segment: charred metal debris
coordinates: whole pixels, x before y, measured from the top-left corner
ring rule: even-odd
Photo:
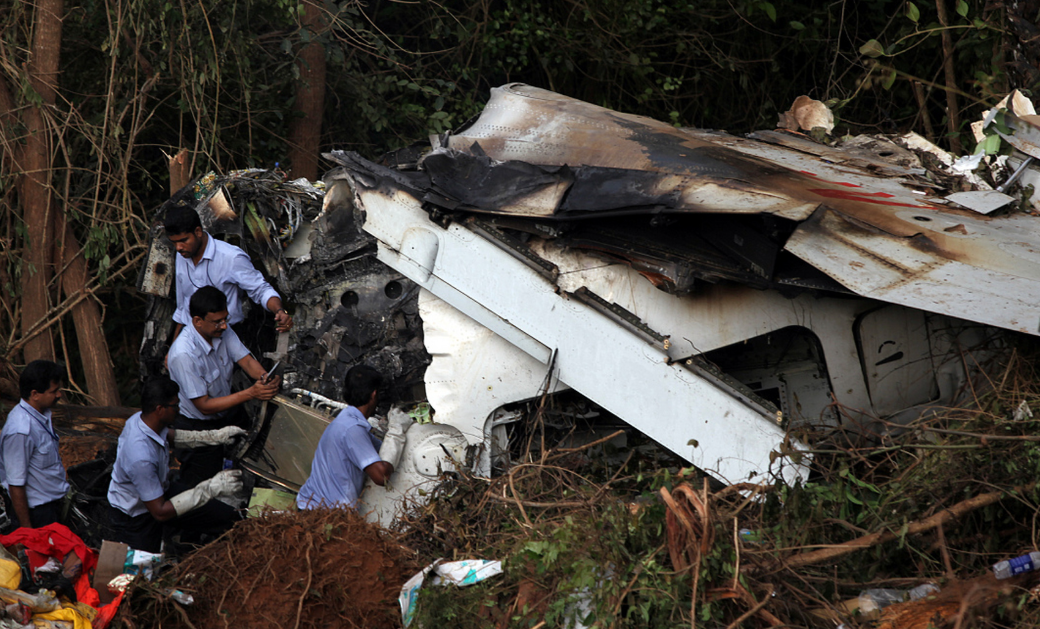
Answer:
[[[211,233],[245,248],[292,306],[296,322],[285,375],[287,389],[305,389],[336,399],[345,369],[361,361],[375,365],[392,379],[390,400],[428,399],[439,422],[451,426],[485,452],[476,468],[486,472],[507,441],[503,409],[543,393],[570,388],[722,481],[803,475],[797,454],[815,431],[839,428],[870,436],[962,400],[966,383],[1001,346],[1002,332],[1040,333],[1040,238],[1036,235],[1034,186],[1040,175],[1031,165],[1040,134],[1028,102],[1016,94],[978,125],[979,138],[999,135],[1011,154],[956,158],[916,135],[844,138],[826,144],[789,130],[760,131],[744,137],[692,129],[608,110],[530,86],[513,84],[494,89],[484,113],[460,129],[370,161],[353,152],[325,153],[335,166],[319,184],[287,180],[278,172],[253,170],[203,178],[176,194],[156,215],[151,253],[141,275],[141,290],[154,296],[141,360],[146,374],[158,370],[170,333],[172,252],[162,233],[161,218],[171,204],[192,204]],[[270,352],[273,335],[241,335],[256,352]],[[253,330],[262,328],[264,313],[252,312]],[[1017,170],[1017,181],[994,191]]]

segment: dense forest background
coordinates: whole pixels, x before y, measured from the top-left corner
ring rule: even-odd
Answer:
[[[252,167],[284,169],[290,177],[321,178],[321,150],[356,150],[370,157],[461,124],[480,110],[492,86],[524,82],[615,109],[691,126],[742,132],[776,126],[777,117],[802,93],[826,102],[836,111],[839,133],[916,131],[955,153],[974,149],[967,125],[1011,88],[1033,91],[1040,80],[1040,0],[833,1],[679,0],[488,0],[460,2],[241,0],[230,2],[191,0],[0,0],[0,358],[0,371],[40,358],[57,358],[67,365],[74,400],[105,406],[133,401],[142,308],[133,286],[146,247],[149,216],[173,190],[201,173]]]

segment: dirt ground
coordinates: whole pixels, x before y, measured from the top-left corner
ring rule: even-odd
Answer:
[[[118,437],[90,435],[91,436],[63,436],[60,441],[59,450],[62,461],[66,469],[98,458],[98,453],[103,451],[115,445],[118,441]]]
[[[272,514],[242,522],[222,538],[191,555],[153,586],[144,586],[131,592],[131,603],[122,610],[123,627],[226,627],[228,622],[257,629],[337,627],[375,629],[401,627],[401,619],[397,599],[404,581],[422,568],[412,553],[403,547],[389,533],[363,521],[355,512],[341,509]],[[172,587],[193,595],[195,603],[189,606],[176,605],[165,593]]]

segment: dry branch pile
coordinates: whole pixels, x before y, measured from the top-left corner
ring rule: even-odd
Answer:
[[[155,584],[135,588],[118,621],[127,627],[207,628],[245,625],[256,629],[345,627],[372,629],[400,627],[400,614],[396,602],[403,582],[419,569],[411,553],[399,545],[390,534],[363,521],[357,514],[343,510],[317,510],[269,515],[244,521],[223,537],[193,554]],[[183,607],[168,597],[168,588],[176,588],[193,596],[195,604]]]
[[[586,626],[661,627],[872,626],[904,629],[934,627],[1023,627],[1040,625],[1040,609],[1030,591],[1038,579],[1033,575],[997,582],[990,573],[991,564],[1037,548],[1040,465],[1040,423],[1029,411],[1040,408],[1040,388],[1033,370],[1035,349],[1022,346],[999,366],[986,370],[997,378],[973,382],[966,408],[948,409],[903,428],[865,435],[842,432],[804,437],[815,446],[811,479],[799,486],[733,486],[713,491],[695,471],[631,458],[619,467],[602,463],[601,453],[534,449],[521,453],[528,462],[491,481],[458,478],[414,521],[408,542],[425,555],[505,559],[505,577],[479,591],[430,589],[420,599],[420,617],[432,621],[450,614],[457,627],[528,627],[543,621],[549,626],[584,619]],[[885,608],[881,616],[856,611],[859,593],[876,587],[903,592],[926,582],[942,588],[938,595]]]

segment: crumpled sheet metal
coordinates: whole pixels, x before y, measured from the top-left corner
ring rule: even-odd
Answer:
[[[536,165],[555,172],[557,179],[568,176],[575,182],[566,195],[557,195],[561,206],[541,209],[541,215],[572,215],[579,211],[607,214],[613,209],[633,211],[641,207],[648,213],[694,211],[728,213],[767,213],[794,220],[804,220],[823,204],[867,217],[889,208],[935,208],[902,180],[876,176],[877,166],[865,160],[849,159],[841,164],[763,134],[764,141],[742,139],[722,133],[681,129],[648,118],[623,114],[525,85],[513,84],[495,89],[484,111],[473,124],[446,138],[450,151],[436,150],[422,164],[430,174],[433,185],[455,195],[470,195],[462,201],[485,211],[511,213],[502,203],[503,190],[473,190],[473,184],[511,183],[521,198],[532,196],[524,186],[542,190],[520,175]],[[915,226],[879,219],[884,229],[900,235],[912,235]],[[509,169],[512,175],[499,179],[479,169],[482,163],[485,169]]]
[[[557,379],[547,378],[548,370],[545,365],[424,289],[419,296],[419,308],[423,324],[424,342],[432,360],[423,376],[428,400],[437,413],[439,422],[449,418],[471,444],[481,444],[485,438],[485,422],[494,410],[507,404],[532,397],[542,390],[542,384],[549,380],[549,393],[565,388]]]
[[[687,212],[737,211],[749,213],[768,212],[791,219],[804,218],[816,207],[760,184],[762,177],[783,172],[778,166],[707,143],[667,124],[642,117],[623,114],[526,85],[514,84],[492,90],[491,100],[475,123],[446,139],[446,148],[438,149],[422,162],[435,186],[443,186],[469,207],[527,216],[565,215],[645,207]],[[519,176],[533,164],[542,167],[540,185]]]
[[[832,210],[822,209],[811,219],[803,223],[788,240],[786,249],[842,283],[857,294],[976,322],[1036,335],[1040,318],[1040,283],[1036,274],[1040,266],[1040,241],[1030,233],[1034,220],[1022,214],[1013,221],[996,222],[957,220],[945,213],[913,214],[930,219],[931,228],[910,238],[894,238]]]
[[[616,177],[630,177],[627,193],[640,192],[648,204],[628,211],[692,211],[725,214],[764,213],[801,222],[784,248],[859,295],[1036,335],[1040,318],[1040,235],[1034,218],[1019,214],[993,218],[944,206],[929,185],[913,181],[910,168],[901,178],[855,158],[839,162],[790,145],[673,128],[665,123],[615,112],[532,87],[514,84],[492,90],[492,99],[476,122],[447,139],[448,148],[473,154],[456,160],[468,163],[485,160],[492,168],[510,159],[555,168],[559,177],[571,173],[575,183],[554,207],[541,207],[541,216],[572,217],[576,211],[566,204],[578,197],[588,213],[594,203],[605,214],[640,196],[619,194],[627,180],[587,187],[581,195],[574,174],[582,169],[612,168]],[[435,187],[451,175],[448,152],[434,154],[435,169],[430,175]],[[482,212],[511,213],[507,204],[479,207]],[[532,199],[518,183],[518,205]],[[464,205],[478,205],[481,199],[463,199]],[[768,204],[748,201],[752,199],[773,199]]]

